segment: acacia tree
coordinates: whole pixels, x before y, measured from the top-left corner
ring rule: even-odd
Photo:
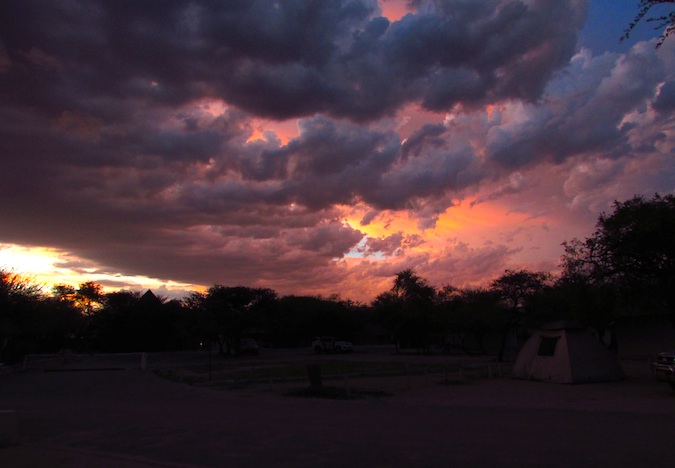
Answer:
[[[85,315],[89,316],[92,315],[96,308],[101,305],[104,299],[104,295],[102,289],[102,285],[88,280],[87,282],[81,283],[76,291],[75,296],[76,301],[81,307]]]
[[[56,299],[61,302],[75,304],[77,291],[73,286],[65,284],[57,284],[52,287],[52,296]]]
[[[675,11],[671,11],[666,14],[658,16],[652,16],[645,18],[653,7],[659,5],[668,4],[672,5],[675,4],[675,0],[640,0],[638,4],[638,12],[620,39],[623,40],[628,39],[635,28],[643,19],[648,22],[653,22],[657,23],[656,29],[665,29],[657,43],[656,48],[660,47],[668,36],[675,31]]]
[[[527,299],[542,291],[545,286],[550,280],[550,274],[543,272],[531,272],[525,269],[519,270],[506,270],[503,275],[491,283],[491,289],[496,292],[506,306],[514,313],[521,311],[527,307]]]

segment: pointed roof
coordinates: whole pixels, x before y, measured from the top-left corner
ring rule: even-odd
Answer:
[[[141,297],[139,300],[139,303],[149,305],[157,305],[157,304],[161,305],[161,302],[156,296],[149,288]]]

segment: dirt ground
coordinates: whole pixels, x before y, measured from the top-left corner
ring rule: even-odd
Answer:
[[[675,394],[668,386],[651,380],[646,361],[622,362],[627,380],[602,384],[564,385],[513,380],[509,378],[446,380],[445,376],[425,375],[326,381],[326,385],[389,390],[386,397],[340,400],[290,397],[287,390],[305,386],[301,383],[267,384],[230,389],[191,385],[166,380],[147,370],[64,372],[28,372],[0,377],[0,410],[12,410],[16,416],[18,444],[0,449],[0,467],[96,467],[345,466],[600,466],[671,466],[675,451]]]

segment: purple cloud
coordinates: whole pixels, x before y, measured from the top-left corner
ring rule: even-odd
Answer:
[[[521,199],[525,192],[534,199],[522,211],[542,213],[544,183],[535,176],[540,168],[555,165],[561,174],[557,193],[559,205],[598,207],[617,197],[647,190],[672,191],[673,60],[670,41],[656,51],[651,43],[638,43],[626,54],[606,53],[597,57],[577,48],[577,33],[583,24],[587,1],[411,1],[411,13],[394,22],[382,17],[376,1],[277,2],[273,1],[170,3],[85,1],[75,2],[12,0],[0,4],[0,197],[2,242],[53,246],[104,266],[106,270],[205,284],[219,282],[299,288],[310,279],[327,286],[354,279],[338,260],[357,247],[366,234],[343,223],[343,206],[358,205],[366,210],[361,222],[364,227],[402,210],[414,216],[422,229],[432,229],[441,215],[460,200],[472,195],[476,203]],[[465,279],[487,274],[507,264],[514,249],[499,247],[409,257],[408,247],[423,240],[406,233],[391,233],[387,238],[367,240],[364,252],[398,256],[391,264],[361,267],[376,277],[410,266],[436,276],[444,267]],[[412,104],[440,113],[436,122],[420,126],[404,138],[397,130],[397,112]],[[277,119],[298,118],[298,135],[289,136],[267,131],[261,139],[252,139],[259,119]]]

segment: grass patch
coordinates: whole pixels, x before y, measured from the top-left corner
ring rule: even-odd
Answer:
[[[249,360],[214,359],[210,366],[206,363],[171,366],[156,370],[157,374],[170,380],[191,384],[204,384],[217,385],[219,382],[230,387],[239,387],[253,384],[300,381],[308,382],[309,377],[308,366],[317,366],[320,370],[321,379],[332,380],[341,378],[384,377],[406,376],[411,377],[437,375],[443,375],[441,384],[450,385],[466,384],[472,381],[488,378],[488,367],[483,365],[475,367],[463,367],[460,362],[413,363],[393,360],[375,361],[333,358],[322,356],[294,361],[274,362],[253,359]],[[330,394],[331,390],[318,390]]]
[[[307,365],[318,365],[323,376],[349,376],[387,374],[395,375],[404,374],[409,371],[405,363],[395,362],[376,362],[345,360],[323,360],[313,361],[305,361],[270,364],[263,362],[259,363],[251,362],[242,363],[222,362],[214,362],[211,366],[211,372],[212,380],[261,381],[275,380],[273,381],[307,379]],[[174,367],[169,370],[165,369],[165,372],[194,376],[203,376],[204,380],[208,380],[209,368],[208,364],[201,364],[182,367]]]
[[[288,396],[310,398],[318,398],[340,400],[349,400],[373,398],[382,398],[392,395],[381,390],[363,389],[349,389],[341,387],[331,386],[311,386],[308,387],[290,390],[287,394]]]

